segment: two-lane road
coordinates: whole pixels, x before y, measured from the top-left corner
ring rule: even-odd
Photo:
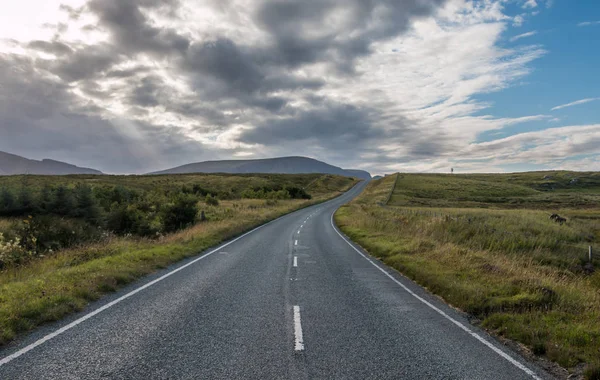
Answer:
[[[42,328],[0,354],[0,379],[335,379],[515,379],[550,378],[546,374],[496,343],[482,332],[470,326],[465,318],[411,282],[376,263],[344,239],[331,222],[333,212],[365,188],[363,183],[337,199],[289,214],[226,244],[147,278],[93,305],[86,311],[58,324]]]

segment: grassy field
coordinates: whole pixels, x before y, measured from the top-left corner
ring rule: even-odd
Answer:
[[[200,184],[203,188],[226,195],[216,204],[210,204],[200,197],[197,202],[197,211],[204,211],[206,221],[198,221],[188,228],[152,239],[137,236],[108,234],[103,239],[52,252],[48,252],[22,264],[6,267],[0,271],[0,345],[13,340],[17,335],[30,330],[41,324],[59,319],[70,313],[81,310],[90,302],[142,276],[199,252],[291,211],[317,203],[341,194],[356,183],[355,179],[326,175],[201,175],[150,176],[102,176],[28,177],[27,181],[32,187],[45,185],[74,187],[82,181],[95,186],[118,186],[150,193],[175,191],[186,185]],[[304,188],[312,197],[311,199],[246,199],[241,196],[244,190],[278,186],[296,186]],[[0,177],[0,187],[17,187],[25,179],[17,177]],[[0,218],[0,232],[14,226],[15,219]]]
[[[284,175],[278,174],[209,174],[197,173],[195,174],[151,175],[82,175],[48,176],[31,175],[23,176],[0,176],[0,188],[17,188],[25,181],[30,189],[39,189],[46,185],[57,186],[62,185],[72,187],[76,184],[86,184],[97,187],[110,187],[119,186],[144,191],[159,189],[164,191],[180,189],[184,186],[191,186],[199,183],[203,188],[220,194],[222,198],[239,198],[241,193],[246,189],[267,186],[295,186],[302,187],[314,195],[325,193],[337,186],[347,183],[347,177],[317,174],[289,174]]]
[[[500,174],[442,175],[424,174],[402,174],[398,176],[397,186],[388,204],[398,206],[457,207],[468,207],[513,209],[517,208],[546,210],[550,209],[573,208],[580,209],[597,208],[600,203],[600,173],[581,173],[559,171],[555,172],[539,172]]]
[[[587,367],[587,378],[596,379],[600,369],[600,270],[594,270],[587,262],[588,245],[595,246],[600,252],[600,174],[557,172],[490,175],[446,175],[400,174],[373,181],[359,198],[337,211],[336,222],[346,234],[388,265],[392,266],[452,304],[476,317],[480,324],[491,332],[524,344],[534,354],[546,357],[571,370],[580,370],[583,362]],[[567,218],[567,222],[561,225],[549,219],[551,212]],[[600,256],[596,256],[595,268],[600,268]],[[392,188],[393,192],[387,205],[383,205]]]

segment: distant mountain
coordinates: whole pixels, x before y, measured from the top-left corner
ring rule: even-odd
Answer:
[[[368,172],[360,170],[349,170],[338,167],[313,159],[305,157],[279,157],[279,158],[245,160],[208,161],[189,164],[149,174],[205,173],[277,173],[290,174],[315,173],[334,174],[365,179],[372,178]]]
[[[0,175],[36,174],[41,175],[56,175],[79,174],[103,174],[102,172],[93,169],[78,167],[74,165],[50,159],[44,159],[40,161],[28,159],[20,156],[0,151]]]

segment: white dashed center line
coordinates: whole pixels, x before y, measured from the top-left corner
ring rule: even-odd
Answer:
[[[297,267],[298,266],[297,257],[298,256],[294,256],[293,261],[293,267]]]
[[[295,240],[294,245],[297,246],[298,244],[298,240]]]
[[[295,306],[293,307],[294,315],[294,324],[295,346],[295,351],[300,351],[304,350],[303,337],[302,328],[301,323],[300,308],[299,306]]]

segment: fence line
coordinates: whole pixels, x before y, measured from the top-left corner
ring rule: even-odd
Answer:
[[[398,173],[396,173],[396,178],[390,191],[384,204],[385,205],[387,205],[391,199],[392,196],[396,187],[397,183],[400,178],[400,174]]]

